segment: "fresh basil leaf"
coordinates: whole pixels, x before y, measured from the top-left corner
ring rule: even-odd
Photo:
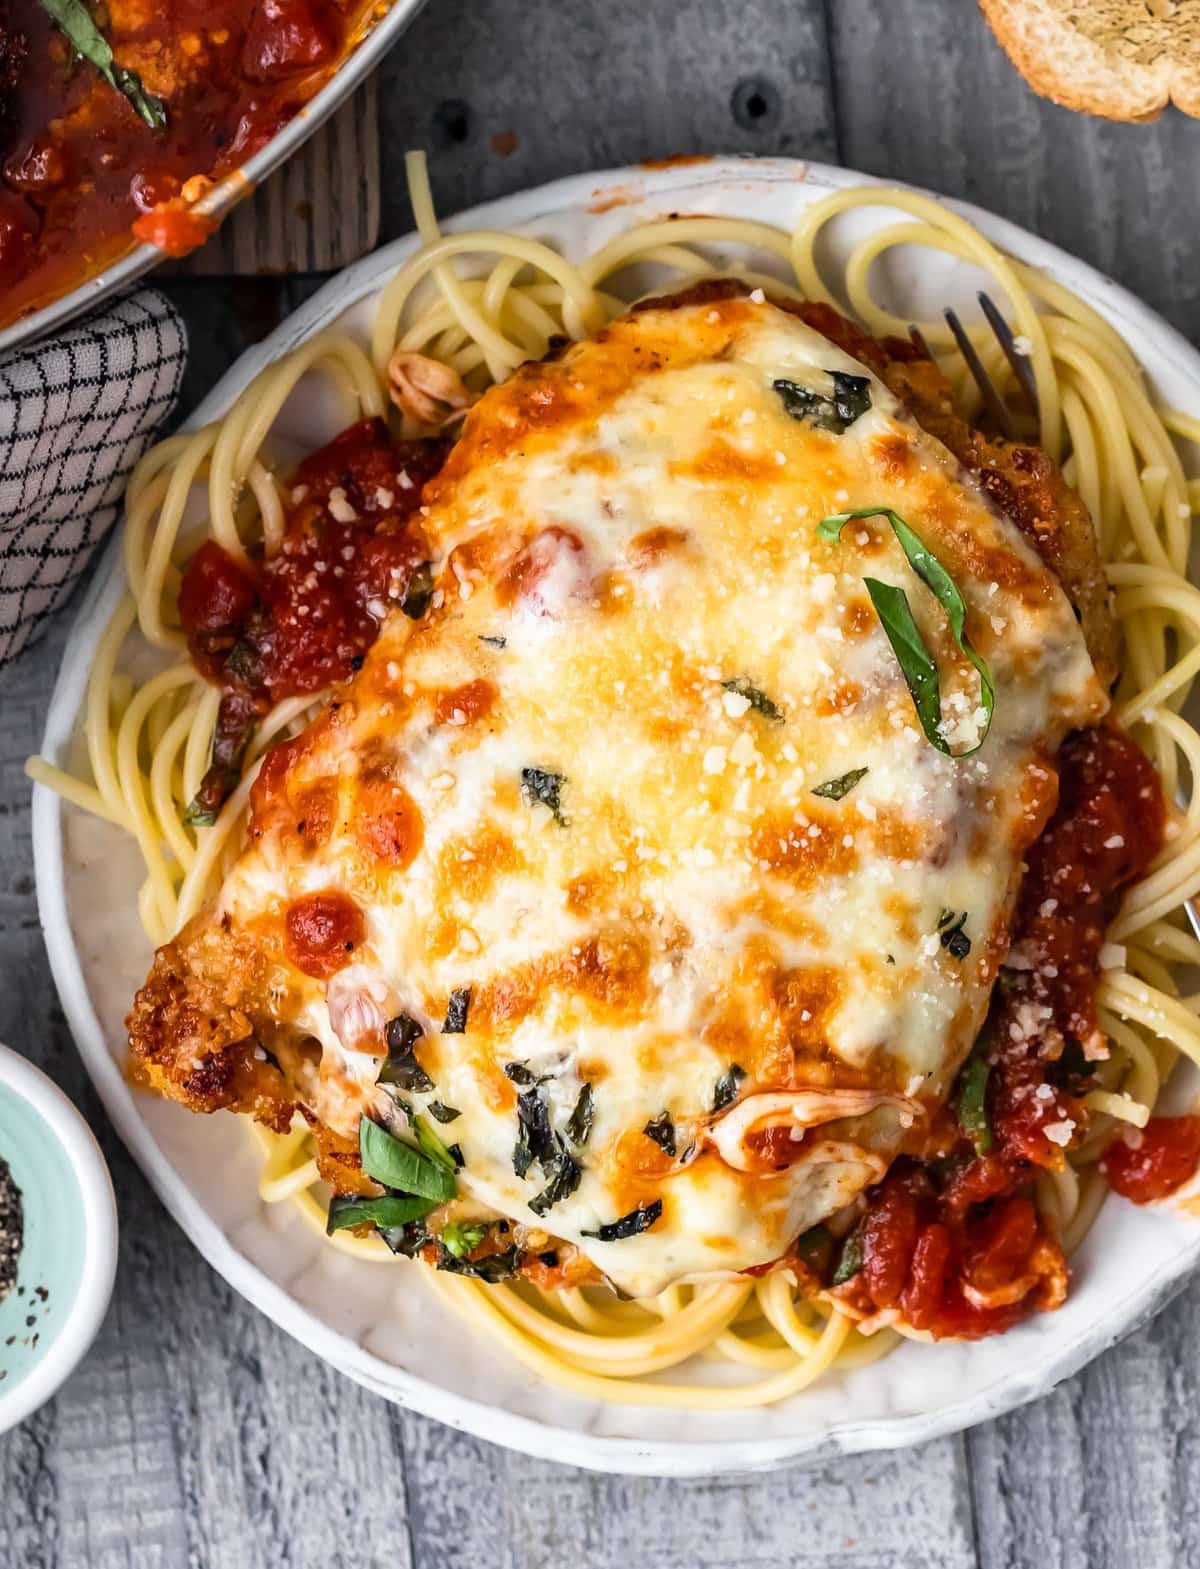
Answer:
[[[182,820],[183,826],[202,827],[210,827],[216,824],[217,818],[216,813],[201,806],[197,800],[193,800],[189,805]]]
[[[488,1226],[482,1223],[474,1224],[465,1224],[457,1222],[450,1222],[443,1229],[440,1235],[441,1244],[457,1259],[462,1259],[479,1246],[487,1232]]]
[[[529,1208],[540,1217],[544,1217],[552,1207],[570,1195],[578,1188],[581,1177],[581,1168],[560,1135],[557,1140],[557,1151],[549,1168],[543,1159],[543,1169],[548,1171],[548,1180],[546,1188],[529,1201]]]
[[[828,541],[837,542],[847,521],[882,516],[888,520],[913,571],[930,590],[946,614],[954,641],[978,673],[985,724],[977,745],[954,754],[939,730],[942,720],[938,668],[917,627],[905,591],[872,578],[863,578],[866,589],[899,663],[924,732],[930,743],[947,756],[962,757],[971,755],[983,745],[991,725],[995,701],[994,687],[988,663],[976,652],[965,633],[966,606],[952,577],[901,516],[890,508],[868,507],[826,517],[817,527],[818,536]]]
[[[861,1271],[864,1261],[862,1236],[856,1229],[846,1240],[842,1248],[837,1267],[832,1280],[832,1285],[836,1287],[846,1283]]]
[[[581,1235],[607,1242],[627,1239],[649,1229],[660,1219],[663,1209],[663,1200],[655,1199],[649,1203],[642,1205],[615,1221],[604,1224],[594,1231],[584,1230]]]
[[[959,1088],[957,1104],[957,1117],[960,1129],[971,1141],[978,1156],[986,1155],[992,1149],[994,1140],[986,1103],[987,1089],[991,1068],[984,1050],[977,1050],[969,1059],[959,1077]]]
[[[379,1196],[338,1196],[331,1200],[327,1219],[326,1232],[330,1235],[339,1230],[366,1224],[373,1224],[381,1230],[393,1230],[427,1214],[436,1205],[431,1199],[405,1194],[387,1194]]]
[[[426,561],[416,568],[407,583],[403,597],[400,602],[401,611],[410,619],[417,620],[422,618],[429,607],[434,591],[435,584],[431,562]]]
[[[411,1118],[413,1131],[422,1152],[444,1170],[452,1175],[457,1171],[458,1165],[447,1147],[434,1132],[423,1116],[416,1115]]]
[[[461,1113],[458,1109],[436,1100],[427,1103],[426,1109],[440,1124],[447,1124],[460,1117]]]
[[[590,1084],[584,1082],[566,1128],[567,1137],[580,1147],[586,1143],[591,1132],[594,1119],[594,1094]]]
[[[937,925],[941,946],[949,952],[951,956],[959,960],[965,959],[970,953],[972,944],[964,929],[969,913],[964,911],[956,915],[953,911],[943,910],[939,918]]]
[[[745,678],[737,677],[722,681],[722,689],[743,697],[749,702],[752,709],[773,722],[780,723],[784,720],[784,713],[771,698]]]
[[[564,774],[533,767],[521,769],[521,795],[526,805],[542,804],[549,809],[555,822],[561,826],[566,826],[568,821],[561,809],[561,792],[566,780]]]
[[[377,1082],[414,1093],[428,1093],[434,1089],[433,1081],[417,1060],[414,1053],[415,1044],[424,1038],[424,1031],[418,1022],[407,1015],[401,1014],[387,1023],[385,1033],[388,1055],[379,1073]]]
[[[70,43],[78,55],[89,62],[113,88],[125,97],[139,116],[153,131],[165,130],[167,122],[166,106],[162,100],[147,92],[134,72],[116,64],[112,50],[82,0],[40,0],[43,8]]]
[[[480,1260],[458,1259],[444,1247],[441,1251],[437,1266],[440,1270],[477,1279],[489,1284],[496,1284],[510,1277],[515,1273],[519,1258],[518,1251],[515,1246],[504,1252],[490,1254]]]
[[[734,1062],[716,1082],[711,1109],[714,1113],[723,1110],[736,1099],[739,1087],[746,1076],[746,1071]]]
[[[450,995],[442,1028],[442,1034],[465,1034],[473,988],[468,986],[453,990]]]
[[[643,1133],[662,1149],[664,1153],[673,1158],[677,1152],[674,1124],[668,1112],[664,1110],[659,1116],[647,1122],[643,1129]]]
[[[457,1187],[453,1173],[425,1154],[396,1138],[379,1124],[364,1116],[360,1120],[359,1142],[363,1169],[366,1174],[385,1187],[406,1194],[418,1195],[435,1203],[444,1202],[455,1195]]]
[[[842,434],[871,407],[870,383],[868,378],[836,371],[829,372],[833,385],[833,395],[823,394],[784,378],[773,381],[773,389],[780,397],[789,416],[836,434]]]
[[[867,766],[846,773],[812,788],[811,794],[840,802],[870,772]]]

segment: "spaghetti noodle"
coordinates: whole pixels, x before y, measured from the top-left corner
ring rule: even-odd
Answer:
[[[1107,563],[1125,648],[1113,711],[1155,761],[1169,800],[1187,793],[1200,765],[1200,735],[1181,713],[1200,666],[1200,592],[1186,579],[1192,511],[1200,495],[1176,443],[1200,443],[1200,420],[1154,406],[1131,351],[1104,319],[1063,286],[1001,252],[967,221],[920,194],[878,187],[841,190],[809,206],[792,235],[761,222],[686,216],[633,227],[578,264],[527,236],[481,231],[441,234],[420,155],[409,156],[409,179],[421,245],[380,294],[369,351],[337,329],[320,334],[258,376],[220,421],[161,443],[141,461],[128,487],[124,560],[129,590],[98,646],[82,723],[90,780],[32,758],[30,776],[135,836],[147,868],[137,905],[149,938],[162,944],[208,901],[241,846],[250,789],[266,749],[302,726],[325,700],[321,691],[286,697],[259,721],[244,753],[239,781],[210,824],[187,820],[211,756],[220,696],[189,659],[177,607],[182,570],[207,539],[238,561],[279,551],[284,529],[283,463],[271,444],[272,426],[302,376],[325,378],[350,421],[384,413],[390,363],[397,351],[440,360],[476,394],[565,337],[579,339],[627,308],[618,284],[627,268],[653,266],[678,286],[720,273],[710,248],[742,247],[765,260],[737,271],[748,286],[849,309],[872,334],[904,333],[909,326],[872,293],[872,265],[895,246],[929,247],[982,269],[1003,298],[1037,380],[1037,439],[1089,506]],[[831,1367],[850,1367],[884,1354],[911,1326],[879,1327],[866,1336],[842,1300],[805,1295],[787,1269],[715,1284],[672,1287],[653,1299],[620,1302],[602,1289],[538,1291],[526,1282],[490,1285],[454,1274],[428,1273],[447,1304],[495,1336],[538,1375],[594,1399],[733,1410],[793,1396]],[[1183,996],[1174,969],[1200,962],[1200,944],[1184,924],[1185,907],[1200,887],[1200,795],[1192,792],[1149,872],[1129,890],[1108,934],[1096,1000],[1109,1051],[1084,1097],[1090,1127],[1061,1170],[1039,1174],[1036,1200],[1070,1252],[1083,1238],[1108,1190],[1100,1161],[1122,1129],[1144,1127],[1178,1058],[1200,1063],[1200,998]],[[265,1203],[291,1202],[321,1232],[327,1217],[309,1131],[299,1124],[282,1137],[255,1127],[264,1155],[260,1192]],[[874,207],[904,214],[858,241],[837,281],[825,278],[817,262],[819,237],[842,214]],[[948,330],[932,322],[921,327],[968,416],[978,398]],[[752,1374],[747,1382],[665,1383],[657,1375],[701,1356]],[[163,668],[135,689],[120,657],[138,639],[160,652]],[[1010,389],[1014,376],[995,341],[979,331],[975,345],[996,385]],[[337,1231],[330,1244],[363,1259],[393,1259],[382,1241]],[[420,434],[409,415],[402,435]]]

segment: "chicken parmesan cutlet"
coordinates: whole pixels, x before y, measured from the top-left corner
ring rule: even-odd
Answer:
[[[353,646],[331,700],[307,729],[268,752],[252,788],[246,843],[212,905],[162,948],[128,1018],[132,1074],[196,1111],[243,1110],[279,1132],[303,1117],[334,1195],[330,1225],[375,1226],[399,1252],[523,1271],[542,1285],[602,1279],[633,1296],[787,1263],[864,1319],[890,1315],[936,1334],[979,1335],[1062,1299],[1067,1266],[1028,1189],[1085,1124],[1060,1063],[1092,1040],[1095,958],[1117,891],[1149,863],[1162,839],[1162,799],[1150,763],[1105,719],[1115,666],[1113,617],[1090,517],[1038,448],[992,440],[961,420],[938,368],[906,344],[873,341],[824,305],[788,306],[719,282],[644,305],[482,395],[441,467],[388,526],[395,558],[372,590],[370,637]],[[381,428],[342,440],[336,487],[298,487],[333,528],[397,484],[355,484],[355,440],[380,458]],[[1055,961],[1001,969],[1017,942]]]

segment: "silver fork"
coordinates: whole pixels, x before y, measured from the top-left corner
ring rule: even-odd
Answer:
[[[1018,433],[1013,413],[989,375],[975,347],[954,309],[946,308],[944,317],[989,412],[1003,434],[1011,439]],[[982,290],[977,296],[986,321],[994,334],[1035,416],[1039,411],[1035,377],[1029,357],[1020,351],[1008,323],[990,296]],[[910,329],[910,339],[922,355],[933,358],[923,334],[913,325]]]

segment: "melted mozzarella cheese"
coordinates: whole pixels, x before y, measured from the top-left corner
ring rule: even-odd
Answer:
[[[789,413],[778,380],[828,394],[834,370],[866,377],[864,367],[772,305],[741,299],[634,313],[556,362],[527,368],[483,398],[431,494],[423,525],[438,554],[435,605],[419,625],[392,613],[356,682],[291,763],[289,792],[334,780],[341,806],[329,839],[311,849],[278,827],[261,835],[229,876],[219,911],[261,935],[297,895],[336,886],[363,908],[369,933],[350,980],[316,981],[289,969],[275,1013],[320,1040],[325,1056],[318,1116],[349,1133],[372,1098],[383,1042],[370,1023],[385,1003],[427,1027],[419,1052],[440,1100],[461,1112],[444,1132],[463,1149],[462,1190],[501,1213],[578,1244],[617,1285],[634,1295],[767,1262],[878,1176],[947,1090],[985,1015],[1026,846],[1055,798],[1052,754],[1066,731],[1098,718],[1106,706],[1067,598],[1017,530],[873,377],[870,408],[839,435]],[[902,587],[940,668],[949,735],[957,749],[975,744],[982,724],[978,682],[882,517],[848,524],[838,544],[817,537],[821,518],[860,507],[894,507],[952,574],[968,606],[968,632],[995,679],[995,716],[983,747],[968,757],[943,756],[923,735],[894,653],[866,594],[865,575]],[[552,1126],[562,1133],[584,1083],[592,1085],[595,1115],[578,1188],[541,1218],[528,1208],[548,1173],[515,1174],[516,1092],[502,1068],[516,1061],[542,1079]],[[363,844],[364,790],[381,775],[404,786],[424,826],[416,858],[397,866]],[[640,1235],[603,1243],[588,1233],[658,1199],[662,1217]],[[756,1137],[787,1123],[796,1147],[781,1170],[763,1162]],[[473,989],[465,1034],[439,1033],[451,991]],[[961,914],[970,952],[959,958],[938,937],[943,913]],[[673,1159],[641,1131],[665,1112],[676,1130]],[[732,1105],[714,1112],[717,1085],[734,1064],[743,1073]],[[865,769],[840,801],[813,788]]]

